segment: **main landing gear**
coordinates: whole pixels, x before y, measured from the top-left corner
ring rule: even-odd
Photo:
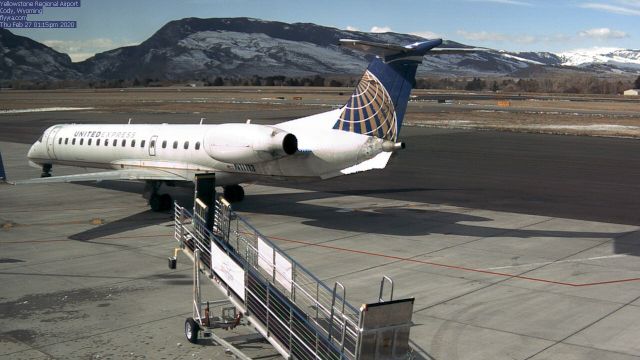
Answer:
[[[223,187],[224,191],[224,198],[231,203],[234,203],[239,202],[243,200],[245,195],[244,192],[243,188],[239,185],[228,185],[230,186],[225,186]]]
[[[152,211],[156,212],[160,212],[170,210],[172,207],[173,202],[171,196],[168,194],[158,194],[158,191],[163,182],[159,181],[147,181],[144,192],[143,197],[147,199]]]

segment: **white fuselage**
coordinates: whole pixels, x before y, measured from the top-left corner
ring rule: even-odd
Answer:
[[[236,184],[243,182],[278,180],[310,180],[328,178],[340,175],[342,170],[354,166],[374,157],[381,152],[381,139],[354,133],[331,129],[341,110],[337,109],[327,112],[275,125],[271,128],[296,135],[298,151],[291,155],[275,156],[266,160],[227,162],[216,159],[217,152],[227,150],[226,146],[214,145],[211,140],[221,133],[228,134],[230,129],[239,129],[229,137],[241,139],[246,135],[243,127],[257,126],[248,124],[196,125],[147,125],[129,124],[121,125],[89,124],[66,124],[52,126],[46,130],[40,140],[33,145],[28,154],[29,160],[38,166],[46,164],[57,164],[92,168],[113,169],[132,169],[143,168],[167,170],[179,175],[188,181],[192,181],[198,173],[216,173],[217,185]],[[230,144],[229,149],[237,149],[244,145]]]

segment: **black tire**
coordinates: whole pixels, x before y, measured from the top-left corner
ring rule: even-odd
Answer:
[[[185,335],[187,339],[190,343],[196,344],[198,340],[199,325],[197,324],[193,318],[190,317],[186,319],[185,324]]]
[[[231,203],[235,203],[240,202],[244,199],[245,194],[243,188],[239,185],[232,185],[228,186],[224,186],[224,195],[225,199]]]
[[[151,208],[151,210],[155,212],[159,212],[162,211],[162,202],[160,196],[156,195],[158,194],[154,194],[150,196],[149,200],[149,204]]]
[[[173,201],[170,195],[168,194],[164,194],[160,195],[160,204],[161,208],[163,211],[170,210],[172,209]]]

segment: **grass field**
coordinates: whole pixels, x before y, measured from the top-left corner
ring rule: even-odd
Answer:
[[[577,135],[640,137],[640,98],[616,96],[582,96],[555,94],[520,94],[517,99],[504,100],[510,94],[474,93],[413,90],[418,99],[410,102],[405,120],[405,125],[436,127],[467,128]],[[192,114],[205,117],[213,113],[229,113],[246,111],[295,110],[312,113],[338,107],[345,103],[352,89],[346,88],[276,87],[231,87],[185,88],[172,87],[168,88],[142,88],[83,90],[21,91],[3,90],[0,95],[0,116],[25,111],[48,111],[77,108],[99,112],[128,113],[163,113]]]

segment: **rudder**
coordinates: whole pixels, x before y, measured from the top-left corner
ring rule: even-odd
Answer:
[[[410,93],[415,82],[416,70],[426,52],[441,44],[442,40],[438,39],[402,47],[396,45],[372,43],[354,40],[341,40],[342,45],[377,55],[369,65],[348,102],[344,106],[340,117],[332,128],[376,137],[396,142],[406,110]]]

